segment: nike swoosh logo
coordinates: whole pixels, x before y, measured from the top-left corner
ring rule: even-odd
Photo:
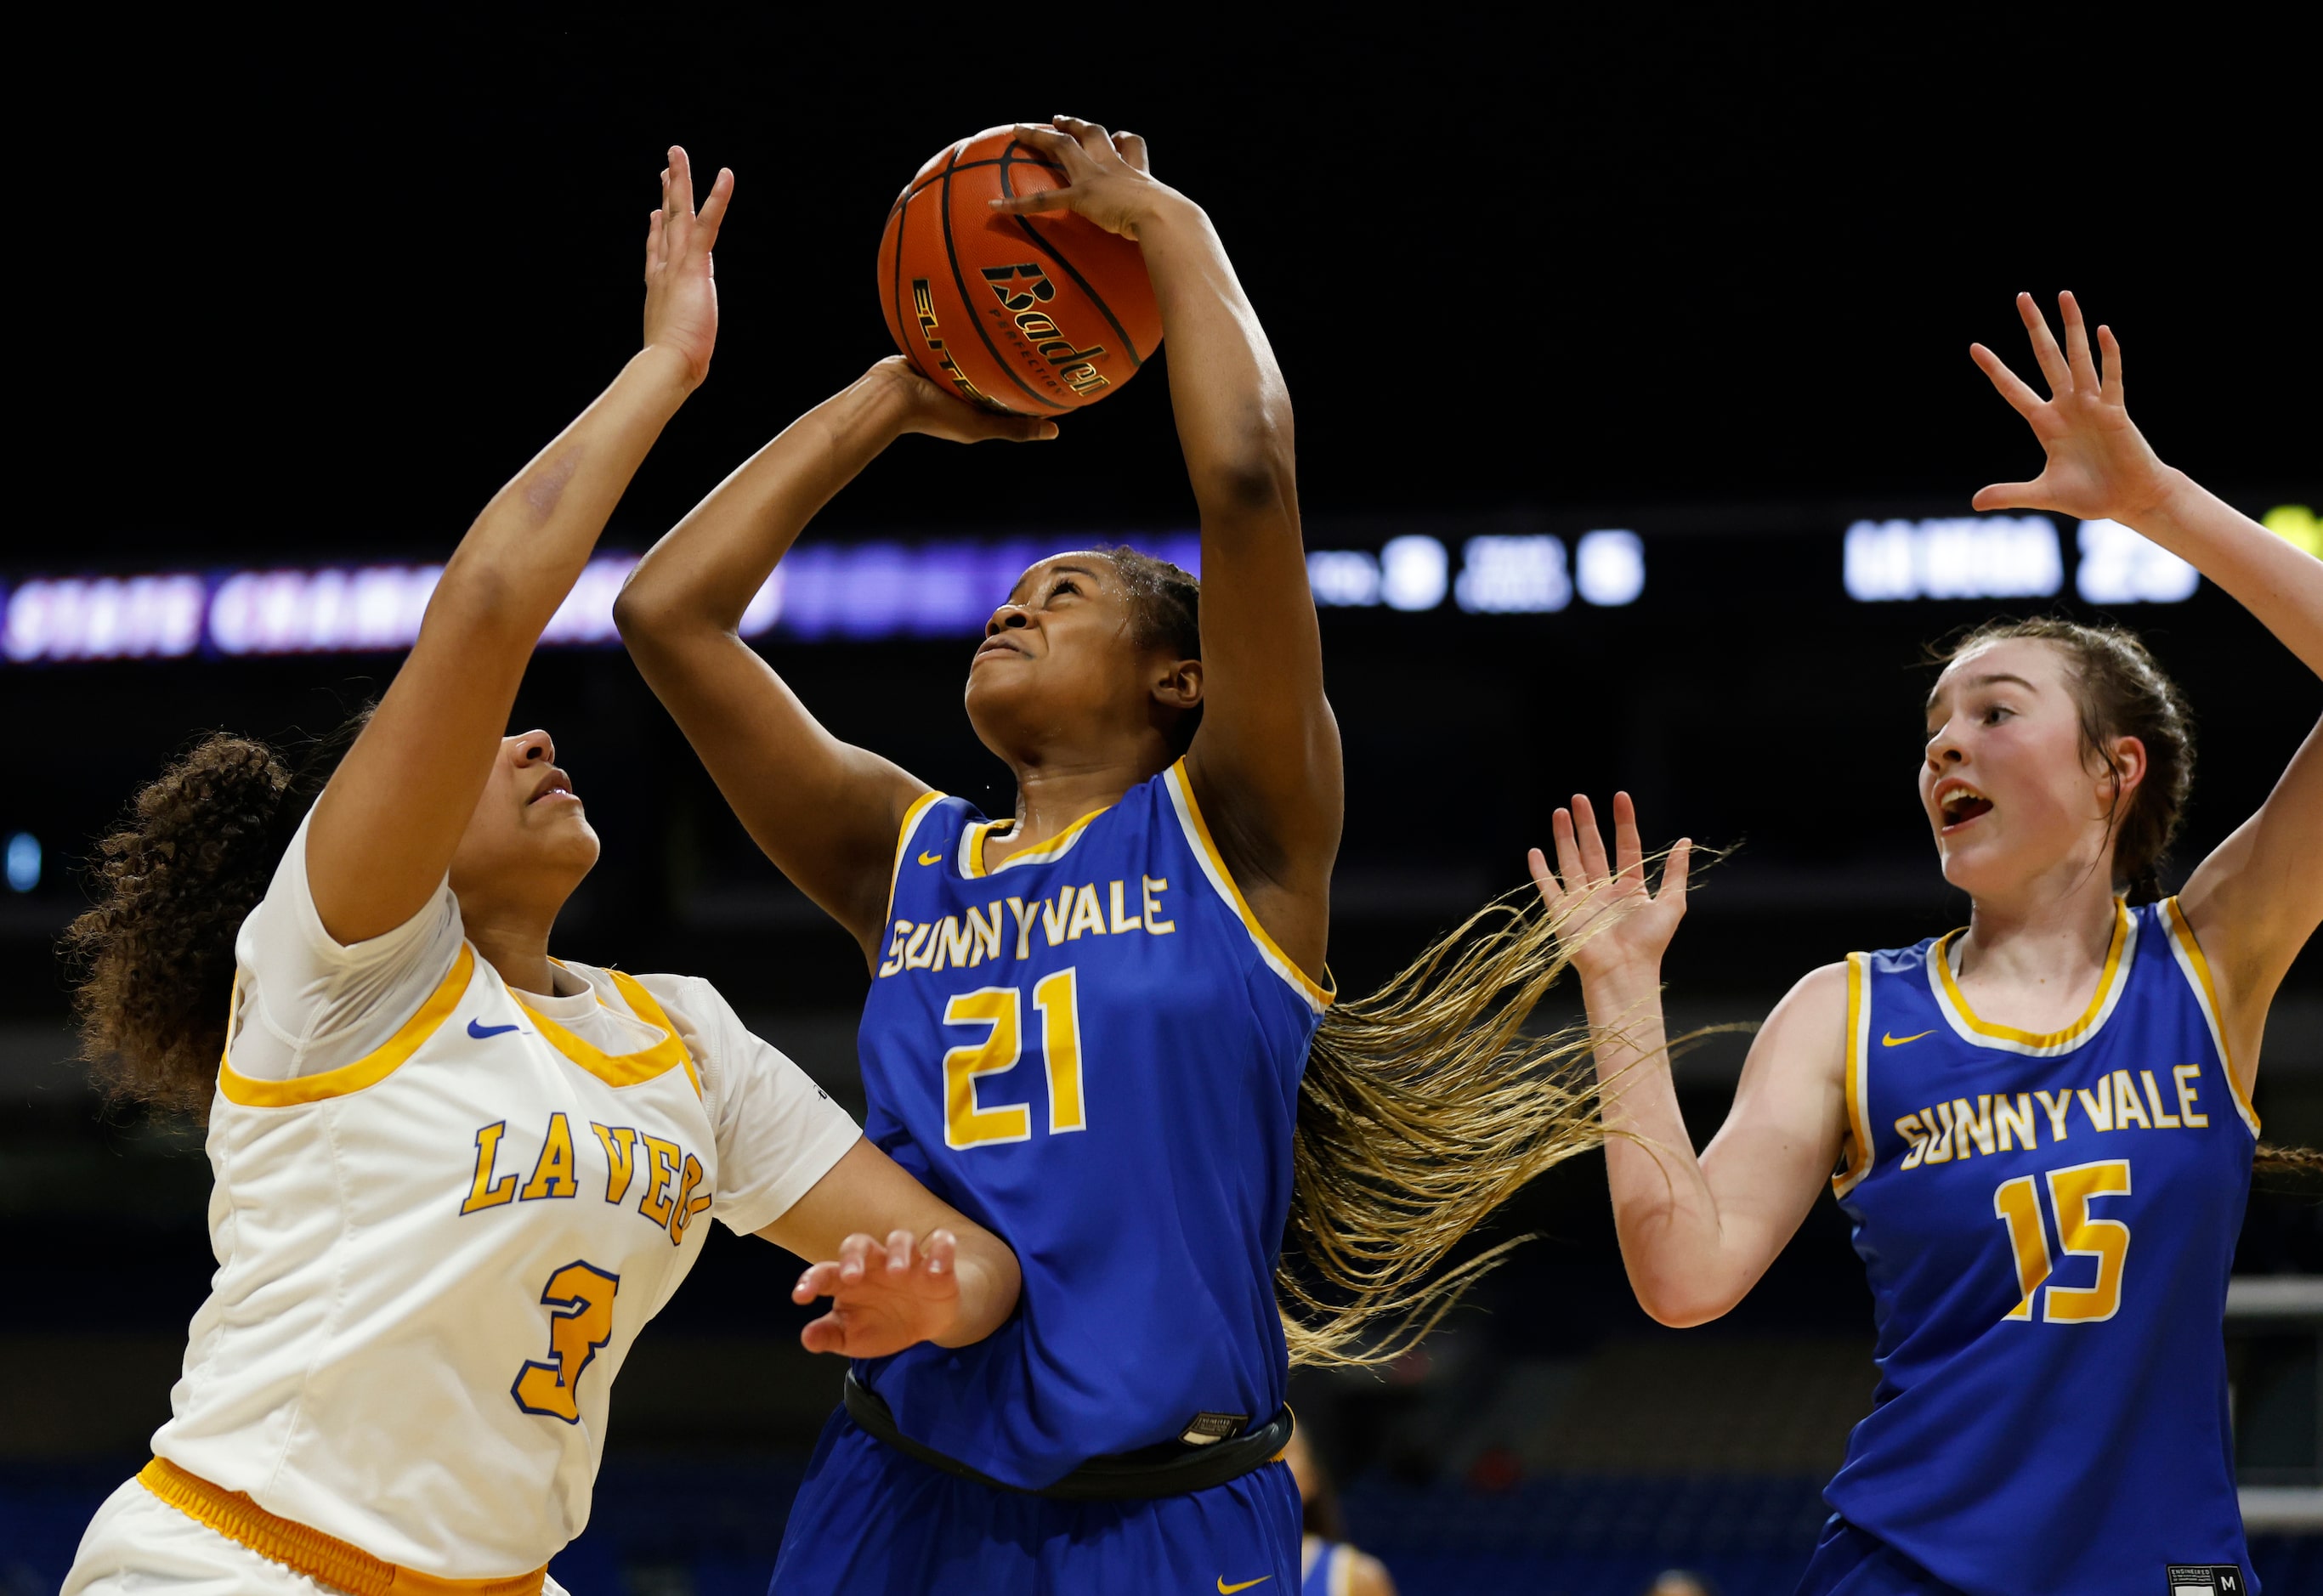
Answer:
[[[1261,1576],[1256,1579],[1232,1584],[1227,1583],[1220,1574],[1217,1580],[1217,1587],[1221,1596],[1232,1596],[1232,1593],[1245,1590],[1272,1579],[1272,1575]]]
[[[485,1026],[476,1020],[471,1020],[467,1026],[467,1032],[473,1039],[482,1040],[497,1035],[515,1032],[520,1028],[515,1024]]]
[[[1897,1038],[1887,1032],[1883,1032],[1881,1041],[1883,1046],[1891,1047],[1904,1045],[1933,1033],[1933,1029],[1902,1038]]]
[[[939,853],[923,851],[918,856],[918,862],[923,866],[931,866],[940,863],[942,856]]]

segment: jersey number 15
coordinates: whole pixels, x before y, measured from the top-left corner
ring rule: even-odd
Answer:
[[[2096,1282],[2090,1287],[2048,1286],[2038,1315],[2034,1305],[2053,1269],[2035,1178],[2028,1175],[2003,1182],[1995,1191],[1994,1212],[2006,1223],[2022,1296],[2005,1318],[2068,1324],[2108,1321],[2118,1309],[2131,1230],[2120,1220],[2090,1216],[2091,1200],[2132,1193],[2130,1163],[2126,1160],[2111,1160],[2050,1170],[2045,1177],[2052,1218],[2065,1256],[2091,1256],[2098,1260]]]

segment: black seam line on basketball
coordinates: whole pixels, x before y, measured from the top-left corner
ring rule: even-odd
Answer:
[[[1095,305],[1111,327],[1132,362],[1133,371],[1142,368],[1142,359],[1134,343],[1105,301],[1057,248],[1035,231],[1027,217],[1018,216],[1012,218],[1033,243],[1054,260],[1089,301]],[[999,176],[1004,196],[1014,197],[1007,169],[1007,156],[1004,151]]]
[[[1013,363],[1002,356],[983,325],[978,303],[970,296],[960,266],[952,234],[950,190],[950,169],[949,165],[943,174],[940,207],[944,243],[950,269],[968,316],[997,366],[1028,398],[1054,410],[1070,413],[1073,407],[1045,399],[1034,390],[1014,371]]]
[[[917,327],[915,315],[908,324],[903,313],[901,263],[904,242],[904,231],[908,224],[908,194],[899,198],[892,214],[895,219],[895,257],[891,277],[890,297],[895,316],[895,335],[901,353],[916,371],[932,381],[935,380],[913,350],[906,326]],[[925,340],[925,328],[918,328],[923,344]]]
[[[900,204],[904,200],[943,180],[946,173],[940,173],[922,182],[910,185],[895,203]],[[956,168],[948,170],[966,170],[988,166],[1007,164],[1006,157],[987,157],[975,161],[960,162]],[[1065,170],[1060,165],[1031,157],[1024,157],[1025,163],[1042,165],[1043,169],[1061,175]]]

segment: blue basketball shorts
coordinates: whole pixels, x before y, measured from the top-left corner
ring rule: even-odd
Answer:
[[[1278,1462],[1218,1486],[1182,1495],[1139,1500],[1063,1501],[980,1485],[907,1457],[860,1430],[841,1409],[827,1422],[792,1510],[771,1583],[770,1596],[837,1596],[838,1592],[999,1591],[1033,1596],[1102,1591],[1110,1596],[1200,1596],[1246,1586],[1295,1592],[1300,1575],[1300,1500],[1287,1466]]]
[[[1796,1596],[1960,1596],[1960,1592],[1883,1541],[1833,1514],[1827,1521],[1814,1554],[1797,1588]]]

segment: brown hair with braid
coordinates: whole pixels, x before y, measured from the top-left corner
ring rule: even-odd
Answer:
[[[1293,1192],[1275,1287],[1293,1364],[1366,1365],[1390,1362],[1421,1339],[1518,1241],[1505,1242],[1433,1279],[1446,1257],[1537,1174],[1602,1142],[1588,1033],[1533,1034],[1536,1006],[1566,968],[1566,951],[1530,887],[1477,912],[1369,997],[1336,1002],[1322,1017],[1304,1068],[1293,1147]],[[1125,546],[1104,550],[1131,597],[1140,646],[1171,648],[1180,659],[1200,657],[1198,580],[1178,566]],[[1198,708],[1172,729],[1172,755],[1182,755],[1198,724]]]
[[[132,800],[122,828],[102,839],[89,867],[96,902],[64,932],[60,949],[73,968],[81,1054],[105,1097],[207,1119],[226,1035],[238,930],[263,894],[298,824],[372,713],[368,704],[341,726],[289,757],[268,743],[224,732],[204,738]]]
[[[2054,617],[1986,622],[1933,654],[1932,663],[1945,665],[1978,648],[1997,641],[2025,639],[2048,643],[2066,658],[2073,686],[2084,752],[2120,775],[2107,745],[2115,737],[2135,736],[2146,750],[2147,772],[2135,789],[2116,798],[2112,816],[2114,885],[2133,906],[2162,899],[2161,869],[2190,795],[2194,758],[2191,717],[2178,689],[2135,634],[2119,627],[2089,625]],[[2323,1179],[2323,1151],[2261,1142],[2254,1157],[2256,1174]]]

